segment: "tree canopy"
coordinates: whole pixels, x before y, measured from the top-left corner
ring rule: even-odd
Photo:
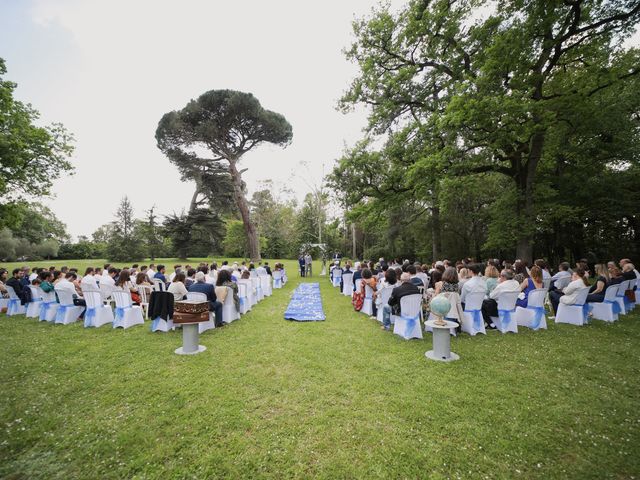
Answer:
[[[281,114],[264,109],[252,94],[230,90],[211,90],[192,100],[182,110],[169,112],[162,117],[155,132],[158,146],[179,169],[182,177],[194,180],[197,186],[192,207],[196,208],[198,191],[218,200],[225,191],[233,191],[233,198],[241,216],[248,240],[250,255],[253,260],[260,260],[260,245],[255,227],[251,220],[248,203],[245,197],[245,186],[241,177],[244,170],[238,170],[237,164],[245,153],[265,142],[287,147],[292,138],[292,127]],[[231,189],[220,188],[226,183],[232,185]],[[204,188],[204,184],[209,185],[209,191]],[[226,167],[220,162],[226,162]]]
[[[40,114],[30,105],[14,99],[16,84],[3,78],[7,71],[4,60],[0,57],[0,195],[5,201],[18,199],[24,195],[44,196],[49,194],[53,181],[63,174],[73,172],[73,165],[67,160],[73,151],[72,137],[61,124],[55,123],[49,126],[36,126]]]
[[[368,138],[345,154],[330,177],[334,188],[348,192],[345,205],[354,219],[383,211],[391,218],[401,204],[405,219],[414,215],[428,225],[434,255],[441,255],[441,234],[449,236],[450,218],[442,221],[441,208],[454,205],[444,193],[459,187],[464,176],[480,176],[493,184],[493,192],[477,189],[478,202],[486,222],[478,233],[483,253],[506,253],[530,261],[533,254],[560,254],[560,245],[549,237],[567,227],[585,229],[600,215],[579,202],[576,189],[598,188],[594,174],[615,178],[633,178],[638,164],[638,143],[640,51],[622,46],[640,18],[640,0],[492,2],[484,1],[414,0],[396,14],[387,6],[379,7],[370,17],[354,22],[355,42],[346,55],[359,66],[359,72],[340,103],[345,112],[358,103],[369,106]],[[613,219],[628,228],[627,236],[637,238],[638,209],[619,206]],[[592,247],[584,243],[571,248],[576,255]],[[490,13],[478,16],[481,7]],[[465,256],[478,250],[474,246]]]

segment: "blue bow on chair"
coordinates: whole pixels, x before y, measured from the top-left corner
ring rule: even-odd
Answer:
[[[121,327],[122,325],[123,320],[126,309],[127,310],[131,309],[131,306],[127,306],[125,307],[116,307],[115,314],[115,320],[113,324],[113,328]]]
[[[405,338],[409,338],[411,335],[416,323],[420,317],[419,313],[414,317],[409,317],[401,314],[400,317],[406,321],[406,323],[404,335]]]
[[[281,288],[282,280],[281,278],[277,278],[275,279],[274,280],[274,287],[277,288]]]
[[[68,307],[73,305],[66,305],[60,304],[56,313],[55,321],[58,322],[63,322]]]
[[[10,298],[7,305],[7,314],[9,315],[13,314],[16,309],[19,308],[20,303],[20,299],[18,298]]]
[[[582,307],[583,321],[584,323],[588,323],[589,318],[588,317],[589,312],[591,309],[590,305],[587,303],[580,305],[575,305],[581,307]]]
[[[473,329],[477,331],[481,331],[483,324],[483,318],[481,314],[481,310],[477,309],[478,310],[466,310],[464,311],[472,314],[473,322]]]
[[[152,320],[151,326],[151,330],[152,332],[156,329],[158,328],[159,322],[163,319],[159,316]]]
[[[532,329],[537,330],[540,326],[540,324],[545,314],[545,308],[542,306],[527,306],[526,308],[535,312],[534,320],[531,326]]]
[[[629,311],[631,310],[632,303],[630,299],[625,295],[622,296],[622,297],[626,310]]]
[[[40,315],[39,319],[45,321],[43,320],[47,320],[47,315],[49,308],[51,305],[57,303],[55,302],[44,302],[44,300],[40,307]]]
[[[88,307],[86,310],[84,322],[84,327],[86,328],[94,326],[94,320],[96,316],[97,312],[97,307]]]
[[[503,331],[507,328],[510,323],[512,319],[511,315],[512,311],[510,310],[503,309],[499,309],[498,312],[501,323],[501,330],[504,330]]]
[[[603,304],[604,303],[610,304],[612,307],[612,312],[615,316],[616,315],[621,313],[621,308],[617,300],[604,300]]]
[[[239,300],[240,305],[242,308],[245,304],[246,298],[244,297],[240,297]]]

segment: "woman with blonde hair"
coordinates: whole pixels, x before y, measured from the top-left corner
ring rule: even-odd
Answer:
[[[486,279],[487,291],[487,295],[489,295],[493,289],[497,286],[499,277],[499,272],[495,265],[489,263],[485,269],[484,276]]]
[[[605,292],[610,283],[608,270],[606,264],[596,264],[595,267],[596,282],[591,287],[586,301],[589,303],[598,303],[604,301]]]

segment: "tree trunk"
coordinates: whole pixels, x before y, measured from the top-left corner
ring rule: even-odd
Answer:
[[[358,257],[357,256],[357,249],[356,228],[356,224],[352,222],[351,226],[352,234],[352,258],[354,262]]]
[[[236,160],[229,160],[229,171],[232,178],[236,203],[240,212],[248,242],[249,250],[249,254],[251,261],[256,262],[261,261],[260,247],[257,234],[255,227],[251,221],[248,204],[243,192],[241,175],[236,168]]]
[[[438,205],[434,205],[432,208],[432,246],[433,262],[438,260],[442,250],[441,235],[440,210]]]
[[[537,132],[532,137],[530,144],[528,159],[525,165],[521,165],[520,172],[516,176],[517,193],[518,197],[517,202],[517,209],[519,232],[517,243],[516,257],[532,265],[533,241],[535,220],[534,213],[534,193],[533,189],[537,168],[541,158],[545,141],[545,132]]]

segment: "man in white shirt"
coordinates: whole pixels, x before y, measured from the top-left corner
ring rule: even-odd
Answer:
[[[498,317],[498,299],[503,293],[510,292],[521,292],[520,284],[514,279],[514,271],[505,269],[501,271],[498,285],[490,292],[490,298],[483,301],[482,308],[482,313],[484,320],[488,327],[494,329],[496,328],[491,319],[491,317]]]
[[[480,266],[477,264],[470,264],[467,268],[471,277],[464,284],[462,288],[461,297],[461,301],[463,308],[466,300],[466,296],[470,293],[475,292],[487,292],[486,282],[483,278],[479,276],[480,270]]]
[[[115,288],[115,282],[114,278],[117,273],[117,269],[113,267],[109,267],[108,271],[106,276],[103,275],[100,279],[99,286],[101,293],[102,297],[104,300],[108,299],[111,295]]]
[[[571,275],[571,272],[569,272],[570,266],[568,262],[562,262],[559,266],[559,271],[551,277],[553,282],[561,278],[569,277],[570,279]]]
[[[55,289],[67,290],[71,292],[72,296],[77,294],[74,284],[67,279],[64,273],[61,273],[61,277],[55,285]]]
[[[152,263],[153,264],[150,264],[148,269],[147,269],[145,273],[146,273],[150,283],[153,283],[153,278],[155,277],[156,271],[155,269],[156,265]]]
[[[181,272],[182,268],[182,265],[174,265],[174,272],[170,274],[169,278],[169,282],[173,282],[177,273]]]

